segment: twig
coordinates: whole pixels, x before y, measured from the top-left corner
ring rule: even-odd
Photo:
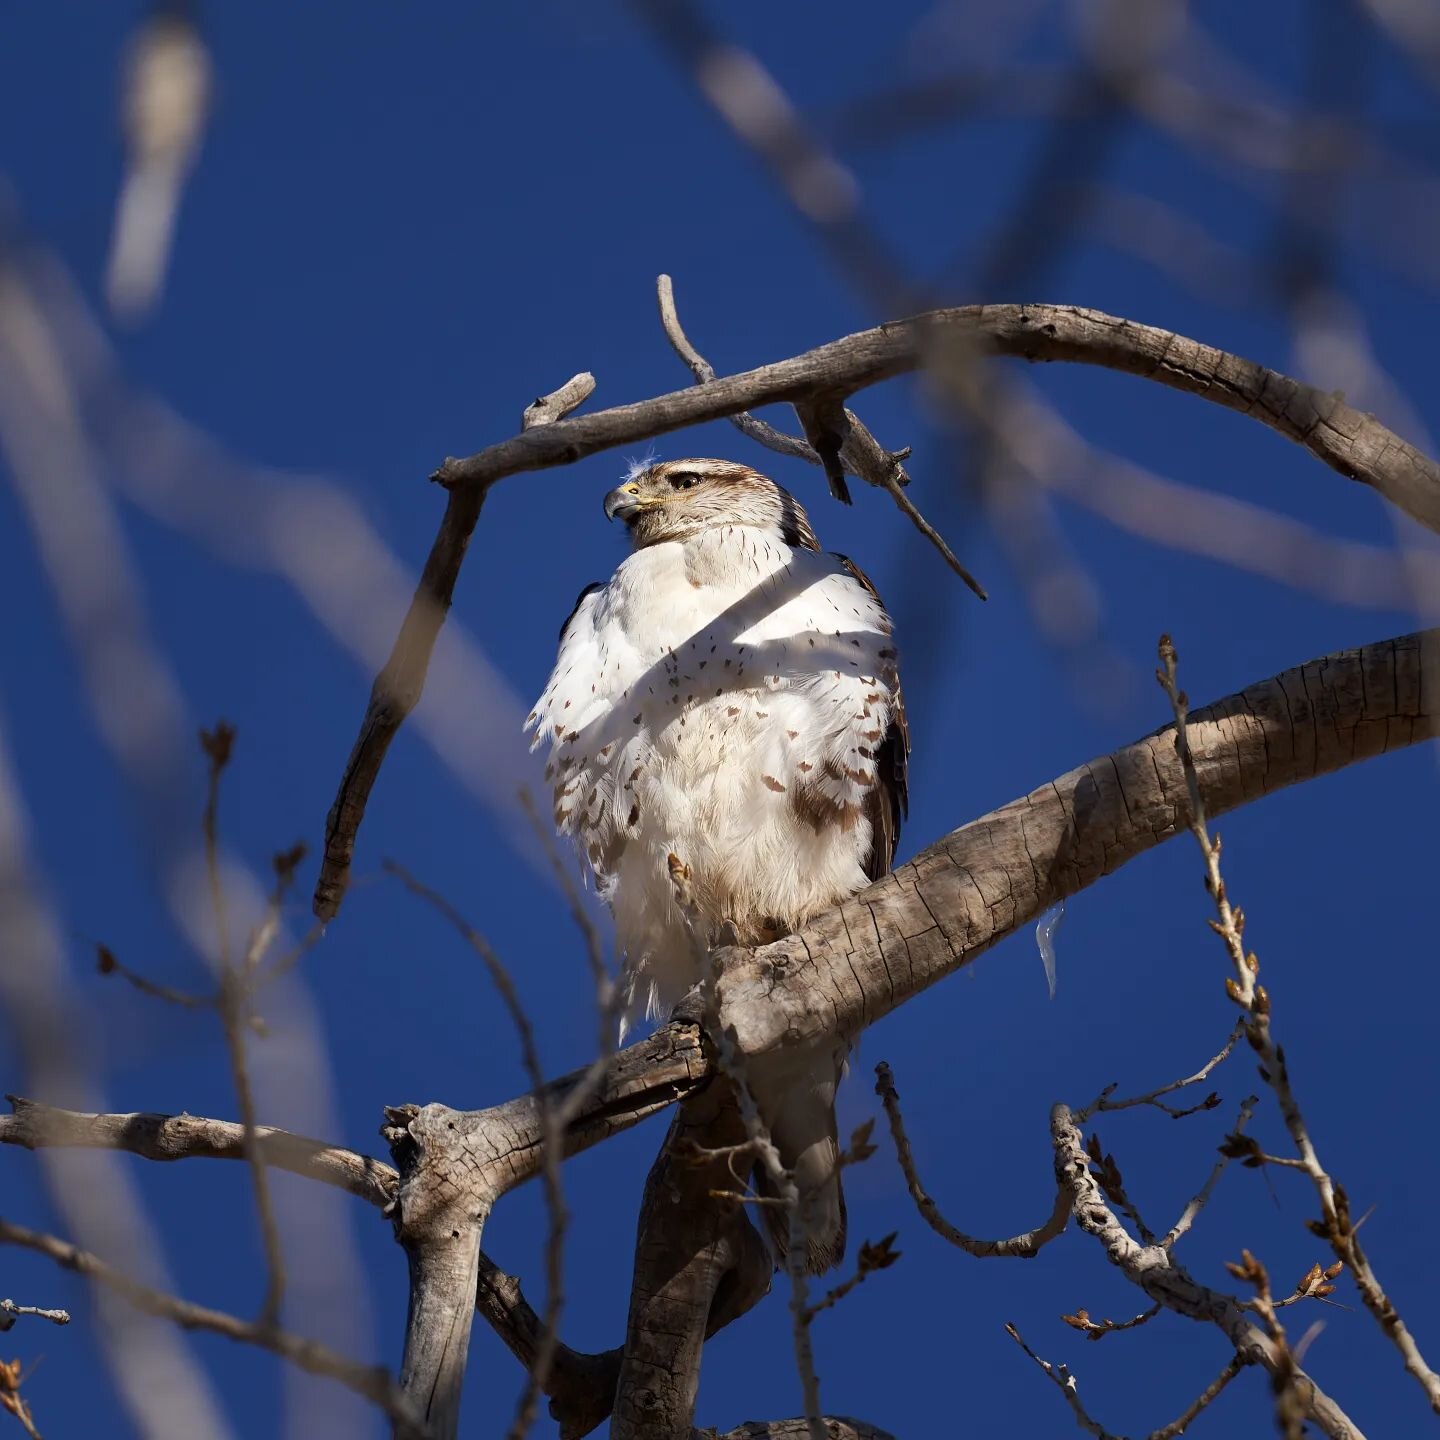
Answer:
[[[1079,1309],[1074,1313],[1060,1316],[1064,1323],[1086,1334],[1087,1338],[1097,1341],[1110,1334],[1139,1328],[1155,1317],[1163,1307],[1157,1302],[1151,1307],[1127,1320],[1118,1322],[1107,1319],[1095,1321],[1086,1309]]]
[[[62,1326],[69,1324],[72,1317],[67,1310],[32,1306],[18,1305],[10,1299],[0,1299],[0,1333],[10,1330],[15,1324],[18,1317],[29,1316],[45,1319],[57,1325]]]
[[[1051,1111],[1051,1135],[1058,1179],[1072,1197],[1072,1213],[1080,1229],[1101,1244],[1109,1261],[1150,1298],[1181,1315],[1216,1325],[1244,1363],[1261,1363],[1271,1375],[1290,1373],[1289,1364],[1268,1334],[1253,1323],[1237,1299],[1197,1282],[1171,1252],[1156,1245],[1140,1246],[1108,1206],[1071,1110],[1059,1103]],[[1365,1440],[1360,1427],[1297,1366],[1292,1379],[1303,1399],[1308,1417],[1331,1440]]]
[[[103,975],[116,974],[142,994],[182,1008],[194,1009],[213,1008],[217,1002],[213,995],[197,995],[152,981],[121,962],[110,947],[95,941],[97,971]]]
[[[235,729],[222,719],[212,731],[200,731],[199,740],[207,759],[207,795],[202,821],[206,867],[216,930],[219,973],[218,1004],[234,1088],[244,1133],[244,1150],[253,1186],[266,1263],[266,1286],[260,1313],[261,1326],[273,1326],[278,1319],[285,1289],[285,1268],[266,1166],[260,1160],[256,1143],[256,1113],[246,1056],[246,1031],[250,1017],[247,975],[232,962],[225,897],[219,862],[218,810],[220,781],[233,752]]]
[[[1246,1366],[1247,1362],[1238,1352],[1230,1358],[1215,1379],[1176,1420],[1151,1433],[1147,1440],[1174,1440],[1184,1434],[1194,1420],[1229,1384]]]
[[[421,1429],[408,1402],[383,1367],[366,1366],[347,1359],[315,1341],[295,1335],[266,1322],[251,1322],[153,1290],[119,1271],[94,1255],[55,1237],[0,1219],[0,1244],[12,1244],[46,1256],[61,1266],[114,1289],[136,1308],[185,1328],[203,1330],[267,1350],[310,1373],[331,1378],[375,1403],[387,1414],[417,1434]]]
[[[1244,1021],[1239,1021],[1232,1030],[1223,1048],[1192,1075],[1169,1083],[1143,1095],[1116,1100],[1110,1098],[1116,1085],[1109,1086],[1089,1106],[1075,1112],[1076,1123],[1083,1124],[1094,1114],[1121,1110],[1138,1106],[1152,1106],[1175,1118],[1182,1118],[1201,1111],[1214,1108],[1219,1102],[1219,1096],[1212,1094],[1195,1107],[1177,1108],[1160,1103],[1160,1097],[1203,1081],[1231,1054],[1244,1029]]]
[[[441,523],[387,662],[374,681],[364,717],[327,819],[325,846],[311,906],[322,925],[335,917],[348,888],[355,841],[371,792],[391,742],[421,697],[436,639],[448,613],[461,566],[484,501],[482,491],[449,495]],[[553,393],[533,401],[522,418],[521,439],[543,433],[584,400],[593,388],[593,377],[582,371]]]
[[[522,430],[528,430],[538,426],[552,423],[564,417],[580,406],[596,388],[596,378],[591,372],[579,372],[563,385],[554,391],[539,397],[524,410],[522,417]]]
[[[978,1258],[1002,1257],[1033,1258],[1043,1246],[1063,1233],[1069,1216],[1070,1197],[1063,1188],[1058,1188],[1051,1215],[1042,1226],[1007,1239],[983,1240],[965,1234],[946,1220],[920,1180],[903,1119],[891,1069],[886,1061],[876,1067],[876,1092],[882,1101],[908,1190],[921,1215],[934,1231],[951,1244]]]
[[[893,1264],[900,1258],[901,1253],[892,1248],[898,1232],[892,1232],[877,1242],[864,1242],[860,1249],[855,1273],[845,1281],[829,1290],[821,1300],[807,1310],[806,1315],[807,1321],[812,1321],[820,1313],[834,1306],[864,1281],[868,1276]]]
[[[1248,1250],[1243,1250],[1240,1263],[1226,1262],[1226,1267],[1236,1278],[1248,1281],[1255,1287],[1256,1297],[1249,1307],[1261,1315],[1265,1322],[1278,1359],[1271,1371],[1272,1385],[1276,1400],[1276,1418],[1283,1440],[1303,1440],[1306,1415],[1304,1398],[1297,1380],[1298,1363],[1272,1299],[1267,1270]]]
[[[1187,729],[1188,699],[1177,685],[1177,653],[1168,635],[1160,637],[1157,679],[1170,701],[1175,718],[1175,747],[1183,768],[1189,800],[1189,827],[1204,858],[1207,890],[1213,899],[1218,919],[1209,922],[1224,944],[1235,973],[1225,981],[1228,995],[1243,1013],[1247,1039],[1260,1060],[1260,1074],[1276,1096],[1287,1131],[1296,1149],[1299,1167],[1306,1171],[1320,1199],[1322,1218],[1310,1224],[1313,1232],[1329,1241],[1337,1259],[1349,1267],[1364,1303],[1401,1356],[1406,1370],[1417,1380],[1435,1412],[1440,1414],[1440,1376],[1430,1367],[1367,1260],[1351,1216],[1348,1196],[1323,1167],[1292,1088],[1284,1053],[1272,1036],[1269,992],[1258,981],[1259,962],[1255,953],[1244,948],[1244,912],[1231,904],[1220,869],[1220,836],[1211,836]]]
[[[1005,1330],[1024,1352],[1059,1389],[1081,1429],[1097,1440],[1122,1440],[1089,1416],[1079,1399],[1076,1379],[1064,1364],[1055,1365],[1043,1359],[1029,1347],[1014,1324],[1006,1321]]]
[[[32,1440],[43,1440],[35,1425],[33,1415],[28,1403],[20,1393],[20,1387],[29,1372],[23,1371],[20,1359],[9,1362],[0,1361],[0,1411],[11,1413]]]
[[[844,436],[836,457],[843,470],[886,491],[959,576],[983,600],[989,596],[955,556],[949,546],[904,492],[909,479],[900,463],[910,450],[891,452],[881,446],[853,413],[844,409]],[[689,367],[700,385],[715,382],[717,373],[691,343],[679,322],[670,275],[662,274],[657,279],[657,296],[662,326],[675,351]],[[738,430],[768,449],[818,465],[826,463],[814,445],[779,431],[743,410],[728,417]]]
[[[1212,1194],[1232,1155],[1222,1149],[1221,1154],[1201,1188],[1188,1203],[1172,1227],[1159,1242],[1162,1249],[1170,1249],[1186,1234]],[[1241,1135],[1249,1121],[1258,1102],[1258,1097],[1251,1095],[1242,1102],[1232,1135]]]

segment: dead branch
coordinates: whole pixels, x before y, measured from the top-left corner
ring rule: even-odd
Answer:
[[[1415,519],[1440,531],[1440,466],[1375,420],[1349,407],[1340,396],[1321,392],[1258,364],[1169,332],[1082,308],[1045,305],[994,305],[938,310],[848,336],[799,356],[648,400],[530,429],[462,460],[448,458],[433,476],[451,491],[444,517],[390,658],[377,680],[326,826],[325,855],[314,898],[315,913],[324,921],[334,917],[344,896],[358,827],[387,748],[422,692],[433,646],[452,600],[459,571],[488,486],[509,475],[578,461],[588,455],[777,402],[806,402],[828,394],[844,395],[922,367],[946,338],[994,355],[1095,365],[1146,378],[1251,416],[1297,442],[1342,475],[1370,485]]]
[[[244,1158],[244,1130],[238,1123],[181,1114],[90,1114],[56,1108],[14,1095],[7,1095],[13,1114],[0,1116],[0,1142],[34,1150],[53,1146],[127,1151],[153,1161],[169,1162],[192,1158],[237,1160]],[[257,1126],[254,1139],[257,1155],[265,1165],[339,1188],[381,1209],[393,1203],[399,1175],[388,1165],[355,1152],[267,1126]]]
[[[114,1290],[138,1309],[188,1329],[203,1330],[270,1351],[308,1373],[331,1378],[377,1405],[409,1434],[424,1434],[414,1411],[383,1367],[365,1366],[341,1356],[317,1342],[290,1333],[266,1322],[252,1322],[171,1296],[137,1282],[94,1255],[57,1238],[0,1219],[0,1244],[12,1244],[46,1256],[62,1267],[77,1272]]]
[[[482,492],[465,495],[452,494],[391,654],[374,682],[364,718],[327,820],[325,845],[313,900],[314,913],[324,923],[335,917],[347,889],[355,838],[372,788],[391,741],[420,698],[436,638],[450,608],[456,580],[484,501]],[[557,390],[534,401],[522,416],[522,434],[542,433],[584,401],[594,388],[594,376],[582,371]]]
[[[1162,1248],[1168,1249],[1174,1246],[1190,1229],[1199,1213],[1208,1201],[1232,1156],[1223,1147],[1220,1156],[1200,1190],[1187,1204],[1175,1223],[1159,1242]],[[1251,1095],[1242,1102],[1232,1134],[1239,1135],[1243,1132],[1258,1102],[1258,1097]]]
[[[979,1258],[1000,1257],[1033,1258],[1046,1243],[1063,1233],[1071,1210],[1069,1195],[1062,1189],[1058,1190],[1051,1215],[1041,1227],[1007,1239],[984,1240],[966,1235],[946,1220],[920,1180],[900,1108],[898,1095],[889,1064],[882,1061],[877,1067],[876,1093],[881,1098],[910,1195],[928,1225],[944,1239],[971,1255]]]
[[[1014,1325],[1007,1323],[1004,1328],[1020,1347],[1061,1391],[1080,1428],[1097,1440],[1123,1440],[1107,1430],[1090,1416],[1079,1400],[1076,1379],[1067,1366],[1046,1361],[1030,1348]],[[1217,1377],[1177,1419],[1149,1434],[1145,1440],[1173,1440],[1183,1434],[1196,1417],[1213,1401],[1248,1363],[1238,1352],[1230,1359]]]
[[[47,1320],[59,1326],[69,1325],[71,1318],[69,1312],[63,1309],[49,1308],[15,1304],[10,1298],[0,1299],[0,1334],[13,1328],[19,1318],[28,1316]]]

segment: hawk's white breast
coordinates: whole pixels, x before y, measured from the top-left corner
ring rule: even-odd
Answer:
[[[618,942],[626,953],[632,1013],[669,1009],[697,979],[688,934],[674,901],[667,859],[672,852],[691,868],[696,901],[712,927],[731,920],[745,942],[766,938],[772,921],[790,929],[864,886],[872,836],[865,808],[876,781],[876,750],[888,728],[896,680],[888,619],[880,603],[835,556],[792,548],[765,529],[724,525],[639,550],[623,562],[609,582],[585,595],[564,632],[555,669],[532,717],[537,744],[549,740],[557,826],[575,837],[615,915]]]

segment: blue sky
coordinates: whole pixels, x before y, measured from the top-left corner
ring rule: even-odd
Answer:
[[[112,334],[126,378],[284,488],[316,475],[337,486],[411,573],[419,570],[444,501],[425,478],[438,462],[510,435],[526,402],[583,368],[598,376],[594,407],[646,397],[687,381],[654,318],[654,276],[671,273],[688,333],[722,373],[779,358],[885,318],[824,258],[804,224],[625,7],[317,4],[204,6],[216,74],[215,114],[183,206],[168,293],[148,324]],[[867,391],[855,406],[886,444],[913,444],[914,491],[992,594],[982,607],[876,494],[837,508],[816,471],[776,457],[769,470],[806,500],[824,545],[856,557],[891,603],[903,649],[915,755],[902,859],[953,827],[1165,722],[1165,700],[1149,680],[1157,634],[1173,633],[1197,704],[1319,654],[1417,628],[1414,613],[1350,608],[1133,537],[1064,502],[1059,522],[1100,598],[1099,642],[1063,656],[1038,631],[1004,545],[960,488],[968,467],[909,380]],[[1226,876],[1248,916],[1296,1083],[1329,1166],[1348,1185],[1373,1262],[1432,1358],[1440,1345],[1428,1122],[1439,995],[1433,921],[1435,754],[1423,746],[1274,797],[1224,822]],[[978,1234],[1015,1233],[1049,1213],[1048,1105],[1159,1085],[1211,1055],[1232,1021],[1193,846],[1177,840],[1072,900],[1058,935],[1059,992],[1052,1001],[1028,930],[866,1033],[840,1101],[844,1128],[874,1113],[873,1064],[892,1061],[925,1180],[954,1222]],[[1075,1365],[1087,1405],[1116,1432],[1144,1433],[1177,1415],[1227,1359],[1221,1336],[1171,1316],[1095,1347],[1058,1321],[1077,1307],[1123,1319],[1143,1306],[1090,1242],[1069,1234],[1030,1264],[974,1261],[942,1245],[912,1210],[889,1144],[847,1178],[853,1244],[897,1229],[903,1258],[815,1324],[824,1405],[902,1434],[1065,1432],[1063,1403],[1002,1331],[1012,1319],[1041,1354]],[[188,789],[158,846],[106,750],[13,487],[0,482],[0,703],[34,829],[34,863],[72,941],[70,963],[110,1108],[235,1114],[220,1036],[204,1019],[156,1006],[95,975],[82,937],[99,937],[154,979],[198,987],[206,970],[168,910],[158,867],[166,846],[199,831],[200,756],[172,758]],[[236,489],[221,546],[199,543],[129,499],[119,502],[154,641],[183,687],[189,728],[225,715],[240,732],[223,804],[227,841],[252,867],[301,836],[315,848],[372,679],[280,575],[255,562],[261,502]],[[363,884],[305,964],[281,1036],[314,1021],[331,1083],[258,1046],[267,1121],[327,1125],[332,1139],[378,1154],[381,1106],[406,1101],[489,1105],[524,1089],[514,1036],[476,958],[392,882]],[[1045,127],[1016,109],[845,152],[887,242],[945,302],[1051,300],[1097,306],[1307,375],[1279,305],[1218,297],[1089,234],[1069,235],[1020,292],[978,293],[973,263],[1023,188]],[[582,950],[508,814],[484,805],[414,724],[393,746],[359,842],[359,876],[392,855],[454,900],[508,959],[554,1072],[587,1059],[594,1033]],[[97,306],[121,156],[115,121],[117,58],[138,6],[0,5],[0,166],[23,224]],[[1378,500],[1248,419],[1117,375],[1055,366],[1022,373],[1087,441],[1174,481],[1271,507],[1334,535],[1386,546],[1396,533]],[[614,568],[624,539],[599,513],[623,455],[504,481],[488,501],[456,595],[455,618],[523,713],[549,673],[556,630],[581,586]],[[923,4],[825,6],[712,6],[728,35],[754,48],[801,107],[828,121],[847,99],[987,55],[992,20],[937,26]],[[1422,424],[1440,430],[1431,388],[1424,207],[1400,214],[1379,182],[1343,188],[1318,179],[1306,203],[1334,197],[1333,273]],[[289,1320],[396,1364],[406,1305],[403,1257],[376,1214],[334,1196],[317,1209],[281,1184],[299,1218],[285,1240],[305,1284]],[[664,1125],[655,1120],[565,1167],[572,1208],[564,1340],[583,1350],[621,1341],[637,1198]],[[248,1315],[260,1302],[263,1268],[243,1169],[130,1161],[186,1297]],[[1277,256],[1276,177],[1208,157],[1130,122],[1105,152],[1106,183],[1160,201],[1259,265]],[[127,1435],[82,1286],[41,1260],[0,1251],[0,1294],[76,1311],[68,1330],[14,1329],[0,1355],[46,1356],[26,1392],[47,1435]],[[1166,1226],[1201,1181],[1253,1075],[1242,1055],[1218,1074],[1223,1108],[1178,1124],[1145,1111],[1100,1126],[1151,1222]],[[1234,1172],[1184,1247],[1203,1279],[1248,1245],[1288,1284],[1322,1254],[1301,1223],[1316,1207],[1294,1175]],[[1343,1283],[1340,1308],[1289,1311],[1297,1331],[1324,1319],[1306,1364],[1371,1435],[1419,1430],[1424,1401]],[[697,1422],[721,1427],[800,1410],[783,1303],[774,1296],[707,1348]],[[1285,98],[1304,82],[1308,13],[1341,28],[1343,5],[1195,6],[1206,34]],[[1337,28],[1366,108],[1410,165],[1436,158],[1435,98],[1397,52]],[[502,793],[517,776],[507,697],[458,686],[428,714],[453,763]],[[194,1342],[238,1435],[278,1434],[289,1385],[272,1360],[203,1336]],[[508,1421],[522,1376],[497,1340],[477,1326],[465,1399],[465,1433],[494,1434]],[[531,1186],[498,1205],[484,1243],[540,1303],[543,1205]],[[0,1153],[0,1209],[11,1220],[62,1230],[29,1154]],[[1246,1374],[1197,1428],[1265,1427],[1268,1387]],[[1060,61],[1074,52],[1069,11],[1043,7],[1021,54]],[[658,453],[757,457],[727,425],[662,440]],[[389,639],[404,602],[372,596],[369,632]],[[20,1087],[14,1035],[0,1029],[0,1089]],[[271,550],[313,540],[295,507]],[[1271,1149],[1284,1140],[1266,1106],[1254,1130]],[[323,1268],[352,1252],[359,1262],[344,1284]],[[1060,197],[1036,224],[1066,225]]]

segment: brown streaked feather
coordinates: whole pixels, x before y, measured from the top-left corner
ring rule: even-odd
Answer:
[[[872,847],[864,865],[868,877],[874,882],[889,872],[893,865],[902,823],[908,811],[908,758],[911,746],[908,722],[897,666],[889,660],[890,671],[881,676],[892,692],[890,720],[886,733],[875,750],[877,784],[866,798],[865,808],[872,827]],[[856,563],[847,556],[836,555],[847,570],[863,588],[883,606],[883,602],[874,585]]]

